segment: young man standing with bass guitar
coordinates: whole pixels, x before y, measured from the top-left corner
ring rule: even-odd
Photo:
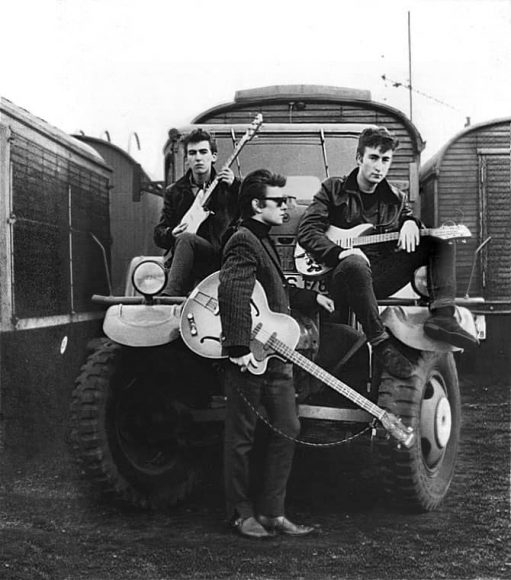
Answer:
[[[218,269],[220,262],[220,253],[222,237],[231,223],[237,215],[237,199],[240,183],[229,168],[225,167],[216,175],[214,164],[217,158],[217,149],[215,140],[209,133],[201,129],[194,129],[183,141],[189,168],[185,175],[165,191],[163,208],[160,221],[154,229],[154,241],[159,247],[164,248],[171,257],[167,286],[162,293],[171,296],[184,296],[190,291],[195,280],[200,279]],[[216,177],[219,181],[207,206],[211,213],[199,227],[197,231],[192,233],[186,222],[182,222],[183,218],[191,208],[197,196],[201,194]]]
[[[365,129],[360,136],[356,156],[358,166],[345,178],[330,178],[325,181],[302,217],[298,231],[298,244],[318,262],[330,267],[332,271],[329,281],[329,290],[338,311],[348,305],[355,313],[374,352],[377,363],[399,377],[408,377],[413,370],[412,365],[388,334],[380,318],[377,299],[390,296],[409,282],[415,270],[422,265],[428,265],[428,286],[432,300],[430,306],[431,315],[424,325],[424,331],[431,338],[465,349],[477,345],[477,339],[461,327],[455,317],[454,301],[456,288],[455,269],[455,247],[444,240],[420,236],[421,221],[415,218],[403,192],[391,185],[386,179],[398,141],[385,127]],[[348,230],[362,224],[372,224],[377,234],[385,232],[398,232],[398,241],[364,246],[364,251],[358,248],[343,249],[326,235],[330,226]]]
[[[269,360],[266,372],[259,376],[246,371],[257,364],[250,350],[252,324],[251,301],[256,279],[261,283],[268,299],[269,308],[274,312],[289,314],[291,306],[300,310],[310,311],[320,306],[332,313],[335,306],[330,298],[314,292],[288,286],[280,265],[279,257],[268,234],[272,226],[282,224],[287,205],[283,190],[286,180],[283,176],[261,169],[248,174],[241,186],[239,202],[242,224],[226,243],[219,278],[218,296],[223,346],[233,364],[227,365],[224,376],[225,393],[227,397],[224,452],[225,488],[228,519],[240,535],[255,538],[265,538],[279,533],[301,537],[313,531],[312,527],[293,523],[285,515],[285,495],[294,452],[294,440],[300,429],[293,382],[292,365],[274,357]],[[270,423],[281,433],[272,430],[269,436],[263,467],[261,492],[255,501],[249,495],[250,484],[249,463],[258,418],[254,411],[261,403],[265,406]]]

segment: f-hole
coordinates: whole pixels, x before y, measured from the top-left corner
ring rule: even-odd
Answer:
[[[258,307],[254,301],[255,300],[251,299],[250,303],[255,312],[254,316],[259,317],[260,315],[260,311]]]

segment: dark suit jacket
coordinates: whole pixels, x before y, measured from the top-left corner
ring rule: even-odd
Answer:
[[[230,356],[240,356],[249,352],[251,328],[251,315],[250,302],[256,279],[260,282],[265,291],[270,309],[276,312],[290,314],[292,307],[304,311],[317,309],[316,292],[289,286],[282,272],[278,255],[268,235],[269,227],[253,219],[249,219],[244,222],[228,241],[224,249],[218,294],[224,341],[224,346]]]

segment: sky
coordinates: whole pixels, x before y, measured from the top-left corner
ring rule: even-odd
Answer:
[[[463,128],[469,116],[471,124],[511,116],[511,0],[316,0],[307,3],[296,0],[206,0],[179,2],[168,0],[6,0],[0,11],[3,25],[0,37],[0,95],[68,133],[80,132],[105,139],[107,130],[112,142],[131,153],[154,180],[163,178],[163,148],[169,128],[189,123],[200,112],[233,99],[236,90],[278,84],[321,84],[370,90],[373,98],[410,114],[409,67],[411,61],[412,119],[426,143],[423,162]],[[410,20],[410,45],[408,41],[408,16]],[[138,151],[136,133],[142,146]]]

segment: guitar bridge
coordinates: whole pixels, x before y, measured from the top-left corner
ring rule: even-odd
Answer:
[[[197,336],[198,332],[194,317],[192,313],[188,313],[187,317],[188,327],[189,325],[190,334],[193,336]]]

